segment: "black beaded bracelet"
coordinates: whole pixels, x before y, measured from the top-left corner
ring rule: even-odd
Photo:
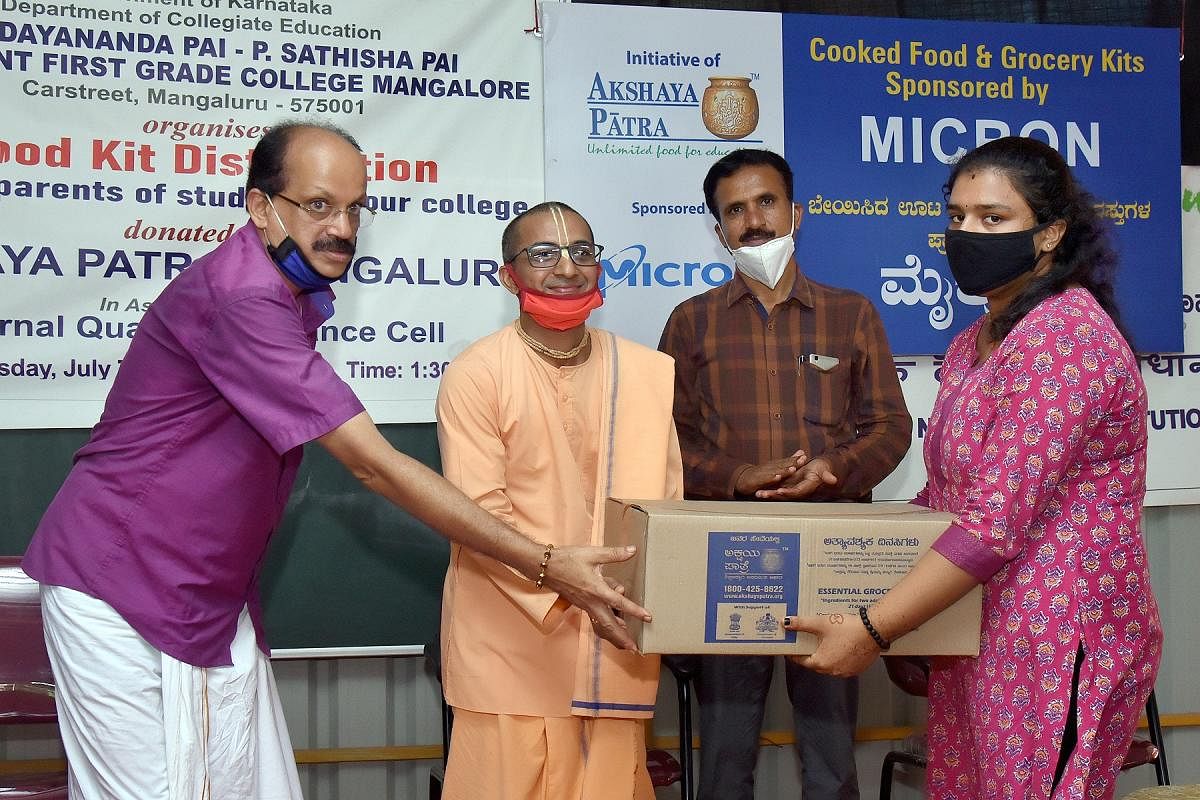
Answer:
[[[859,615],[864,626],[871,637],[882,651],[886,651],[890,649],[891,642],[886,639],[878,632],[869,619],[866,606],[859,606]]]

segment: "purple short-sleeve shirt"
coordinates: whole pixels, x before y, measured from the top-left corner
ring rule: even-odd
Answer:
[[[89,441],[76,453],[72,470],[41,521],[23,560],[24,569],[37,580],[82,591],[106,601],[155,647],[184,662],[206,667],[231,663],[229,650],[241,609],[248,605],[265,651],[256,581],[268,542],[283,513],[302,455],[302,445],[338,427],[364,409],[355,394],[315,350],[316,331],[324,319],[310,297],[293,295],[268,255],[255,229],[248,224],[170,283],[142,319]]]

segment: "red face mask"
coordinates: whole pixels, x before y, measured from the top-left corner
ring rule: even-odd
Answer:
[[[528,314],[542,327],[560,331],[568,330],[584,323],[592,311],[604,303],[598,285],[585,294],[567,297],[545,293],[530,289],[523,285],[516,272],[510,265],[505,265],[504,268],[519,288],[518,296],[521,311]]]

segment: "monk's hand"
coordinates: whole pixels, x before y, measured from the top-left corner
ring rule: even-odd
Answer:
[[[813,634],[818,638],[818,645],[813,655],[801,656],[787,656],[791,661],[816,672],[839,677],[850,677],[860,674],[878,657],[881,651],[855,614],[832,614],[819,616],[785,618],[783,628]]]
[[[601,574],[600,567],[604,564],[628,560],[637,552],[635,547],[564,546],[555,548],[546,568],[546,575],[542,585],[556,592],[570,604],[577,607],[587,615],[596,633],[620,649],[638,650],[621,616],[633,616],[648,622],[652,619],[648,611],[624,596],[624,588],[616,581]]]
[[[735,484],[735,491],[738,496],[755,496],[761,490],[777,487],[795,475],[807,463],[807,457],[803,450],[797,450],[790,456],[756,465],[752,465],[742,470],[737,476]]]
[[[786,501],[808,499],[817,490],[837,484],[838,479],[831,469],[831,464],[825,459],[818,457],[800,466],[795,472],[784,479],[777,486],[760,489],[754,494],[757,499]]]

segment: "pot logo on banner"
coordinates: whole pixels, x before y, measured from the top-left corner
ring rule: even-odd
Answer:
[[[758,95],[750,85],[751,77],[709,77],[710,84],[704,91],[701,104],[703,121],[708,131],[723,139],[743,139],[757,128],[759,117]]]
[[[591,76],[586,93],[588,154],[654,159],[680,157],[712,161],[728,153],[733,141],[761,144],[762,139],[748,138],[758,130],[760,118],[760,101],[752,81],[759,79],[759,72],[749,72],[741,76],[708,76],[694,79],[702,86],[705,79],[708,83],[701,92],[692,80],[680,79],[677,69],[663,69],[664,65],[649,54],[630,54],[628,65],[650,72],[639,74],[635,80],[595,71]],[[680,66],[717,65],[718,57],[693,55],[680,59]]]

